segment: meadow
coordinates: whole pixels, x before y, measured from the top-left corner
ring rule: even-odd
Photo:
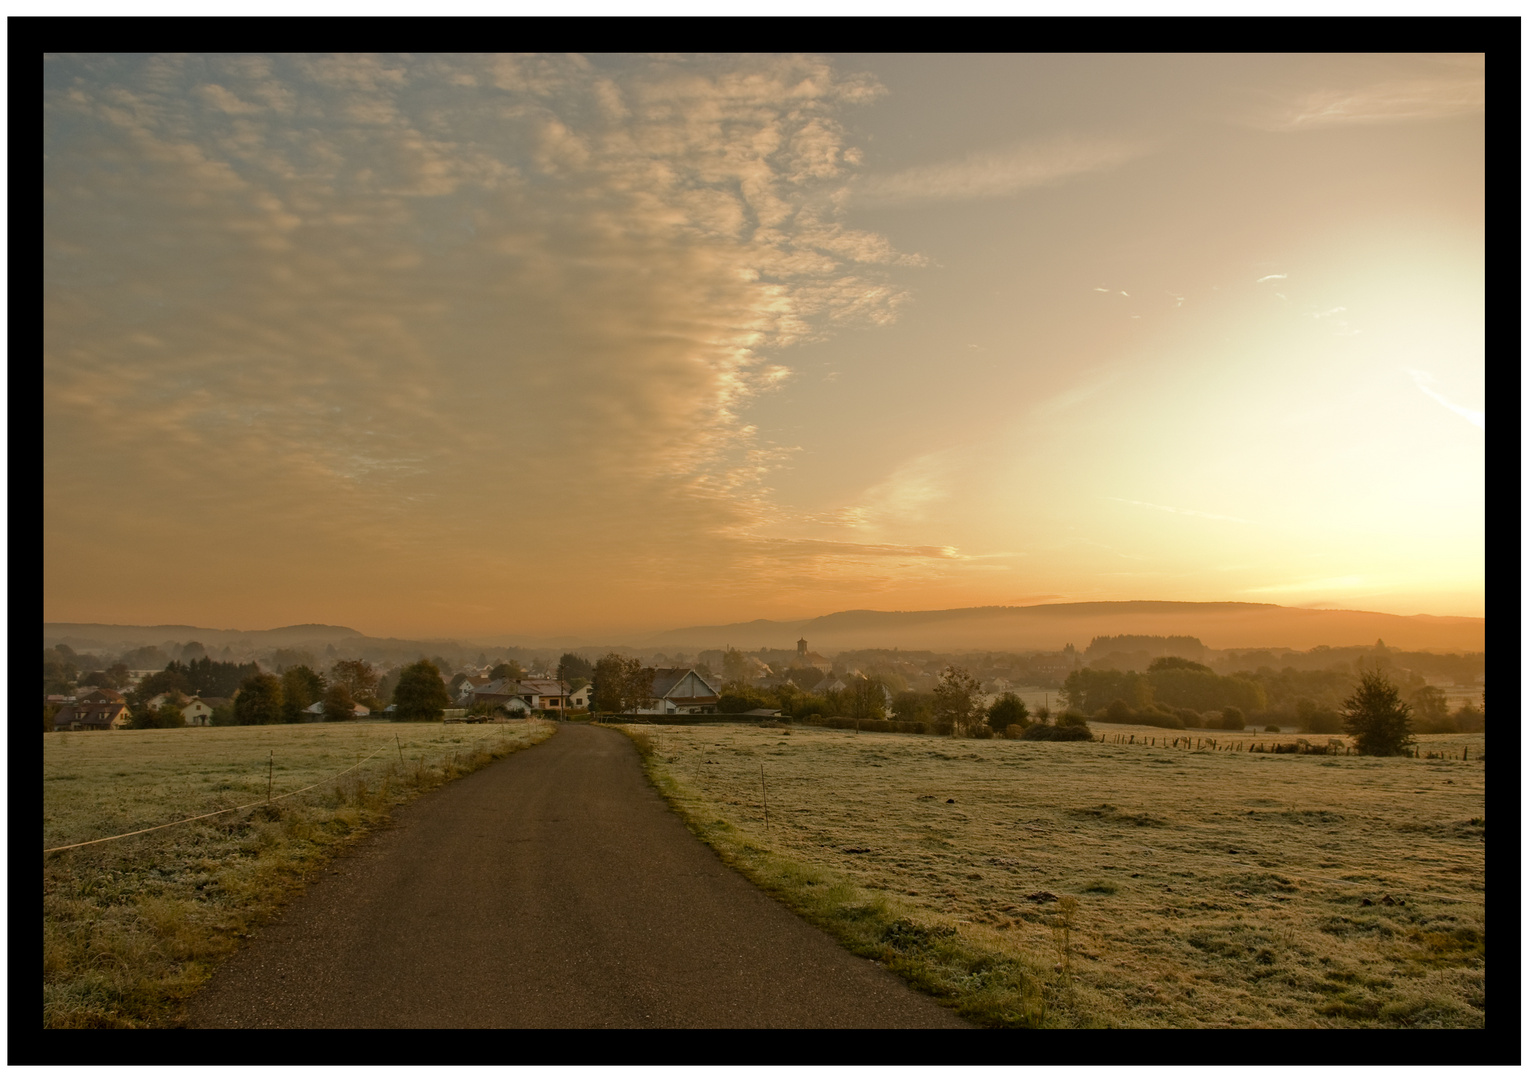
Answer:
[[[977,1022],[997,1026],[1197,1028],[1478,1027],[1484,1026],[1484,736],[1420,736],[1421,759],[1193,750],[1182,732],[1124,725],[1094,724],[1103,742],[1053,743],[862,733],[820,727],[629,725],[655,784],[696,833],[753,880],[864,956],[872,956]],[[1227,743],[1272,742],[1267,735],[1192,732]]]
[[[433,787],[550,736],[556,727],[542,720],[498,725],[355,723],[100,732],[56,732],[43,734],[43,1026],[48,1027],[174,1026],[183,1020],[184,1004],[215,967],[346,844],[386,819],[390,809]],[[240,806],[232,812],[50,853],[46,850],[93,841]]]

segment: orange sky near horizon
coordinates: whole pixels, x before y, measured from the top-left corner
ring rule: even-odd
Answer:
[[[44,65],[44,620],[253,628],[316,622],[398,637],[616,633],[860,609],[907,610],[1091,600],[1241,601],[1471,617],[1484,615],[1484,57],[1479,55],[1002,55],[801,56],[47,56]]]

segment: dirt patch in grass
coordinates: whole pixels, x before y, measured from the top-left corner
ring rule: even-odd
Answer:
[[[125,833],[253,801],[248,809],[43,856],[43,1027],[171,1027],[182,1021],[184,1004],[221,959],[233,951],[343,845],[387,818],[392,808],[433,787],[552,735],[555,726],[538,720],[501,725],[345,724],[44,734],[43,848],[50,848]],[[293,798],[264,800],[314,784],[319,786]]]
[[[1470,761],[1253,753],[1101,743],[1053,744],[796,728],[789,741],[751,726],[645,726],[650,776],[696,831],[743,871],[866,956],[912,949],[903,974],[982,1023],[1147,1027],[1479,1027],[1484,1025],[1484,738],[1470,735]],[[988,1006],[1001,979],[1007,1005]]]

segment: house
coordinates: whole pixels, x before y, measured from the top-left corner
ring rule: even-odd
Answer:
[[[124,703],[98,703],[88,704],[82,703],[62,706],[54,718],[54,730],[80,731],[85,730],[110,730],[123,728],[131,717]]]
[[[579,689],[570,691],[567,696],[569,708],[577,710],[589,709],[592,692],[592,686],[586,686]]]
[[[539,708],[550,711],[560,711],[568,707],[566,684],[555,679],[526,678],[518,681],[520,687],[537,697],[540,702]]]
[[[198,697],[193,697],[181,703],[181,711],[187,726],[209,726],[212,706]],[[147,703],[150,709],[156,710],[168,701],[173,701],[182,696],[177,693],[167,692],[153,696]]]
[[[636,710],[639,714],[658,715],[715,713],[719,698],[718,692],[691,667],[657,668],[654,673],[652,688],[653,703],[651,707]]]
[[[484,703],[510,711],[523,708],[527,713],[535,709],[544,707],[538,694],[527,687],[522,681],[502,677],[468,690],[464,684],[462,696],[458,697],[457,705],[465,707],[475,704]]]
[[[304,722],[324,721],[324,705],[322,701],[317,701],[303,710]],[[360,704],[354,704],[353,718],[359,718],[369,716],[370,712],[369,708]]]
[[[466,705],[472,703],[474,693],[496,682],[500,682],[504,680],[494,680],[485,674],[481,675],[469,672],[463,672],[454,676],[447,685],[448,692],[458,704]]]
[[[816,685],[810,688],[809,692],[815,695],[822,695],[834,691],[841,691],[847,688],[847,684],[840,678],[830,672],[823,677]]]

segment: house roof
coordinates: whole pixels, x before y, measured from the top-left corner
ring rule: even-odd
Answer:
[[[654,671],[652,694],[657,698],[667,698],[672,690],[689,675],[693,673],[709,692],[711,696],[717,696],[717,691],[708,681],[692,668],[686,667],[677,667],[673,668],[661,668]]]

